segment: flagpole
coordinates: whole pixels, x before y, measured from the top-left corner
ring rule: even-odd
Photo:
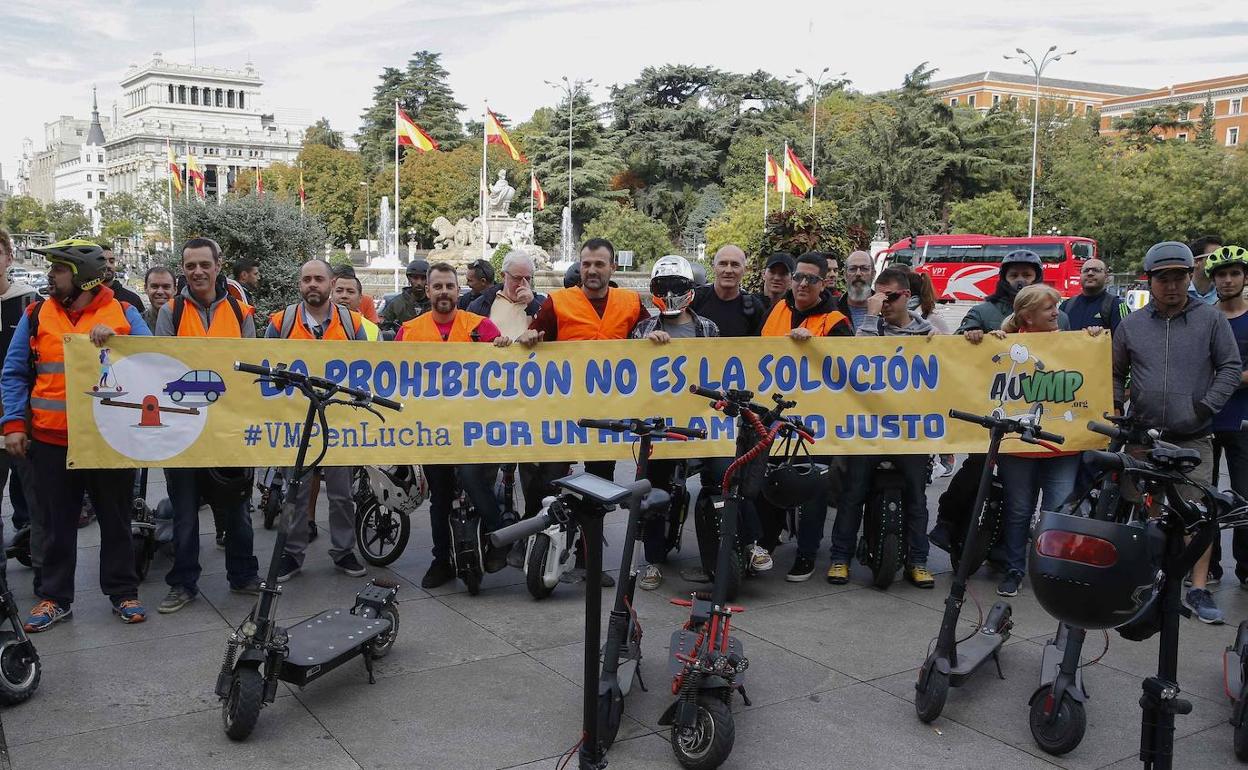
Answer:
[[[765,229],[769,211],[769,186],[767,178],[767,174],[771,167],[769,151],[765,151],[764,182],[764,229]]]
[[[785,182],[784,186],[780,188],[782,195],[782,212],[786,211],[787,199],[787,193],[790,183],[788,175],[788,146],[786,140],[784,147],[784,162],[783,171],[785,178]],[[781,172],[778,168],[778,179]]]
[[[488,100],[484,100],[485,108],[482,127],[483,135],[482,165],[479,198],[479,210],[482,229],[482,255],[484,256],[488,251],[489,224],[486,215],[486,195],[488,175],[487,165],[488,129],[489,113]]]
[[[194,182],[190,178],[190,158],[189,141],[183,144],[186,148],[188,158],[186,179],[186,183],[184,186],[185,200],[189,205],[190,197],[190,188]]]
[[[398,127],[399,115],[399,101],[396,97],[395,102],[395,160],[394,183],[394,236],[393,243],[396,261],[399,257],[399,160],[400,156],[399,147],[399,131]],[[397,267],[395,273],[395,285],[397,291],[398,281]]]
[[[167,170],[167,189],[168,211],[168,218],[170,237],[170,253],[173,253],[175,246],[172,187],[173,170],[170,164],[166,164],[170,166]],[[171,144],[167,138],[166,142],[167,154],[167,158],[172,158]]]

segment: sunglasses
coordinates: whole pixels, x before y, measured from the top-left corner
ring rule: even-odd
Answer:
[[[894,302],[901,298],[905,296],[910,293],[907,290],[902,292],[890,292],[884,293],[885,300],[888,302]]]
[[[806,283],[813,284],[818,284],[823,283],[824,279],[816,274],[800,272],[793,275],[792,279],[794,284],[802,284]]]

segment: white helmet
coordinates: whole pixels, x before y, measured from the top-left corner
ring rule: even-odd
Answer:
[[[688,260],[680,255],[666,255],[657,260],[653,266],[650,287],[653,302],[663,316],[677,316],[691,304],[694,294],[694,276],[692,268]]]

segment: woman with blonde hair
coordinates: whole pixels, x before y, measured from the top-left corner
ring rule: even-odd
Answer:
[[[1025,573],[1029,524],[1039,502],[1044,510],[1055,510],[1073,491],[1079,464],[1079,452],[1033,451],[1002,453],[998,461],[998,472],[1004,491],[1004,540],[1006,575],[999,585],[998,596],[1016,596]],[[1008,334],[1058,332],[1060,294],[1052,287],[1039,283],[1022,288],[1015,296],[1012,313],[1004,320],[1000,329],[988,333],[999,339],[1005,339]],[[1087,327],[1086,331],[1091,337],[1102,333],[1102,327]]]

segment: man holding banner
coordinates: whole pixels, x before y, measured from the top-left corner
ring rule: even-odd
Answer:
[[[425,464],[424,468],[430,491],[430,515],[433,561],[422,579],[421,586],[426,589],[436,588],[454,579],[456,574],[451,558],[451,533],[449,520],[457,490],[457,477],[481,521],[483,533],[492,531],[500,526],[500,510],[492,488],[498,472],[497,463],[454,465]],[[454,267],[442,261],[429,267],[427,288],[432,309],[404,323],[397,332],[395,341],[425,343],[448,342],[477,342],[492,343],[497,347],[508,347],[511,343],[490,319],[457,307],[459,296],[458,276]],[[495,572],[505,566],[507,549],[494,549],[483,544],[486,571]]]
[[[199,509],[201,497],[207,498],[223,525],[227,582],[235,593],[254,594],[259,592],[258,563],[253,551],[253,531],[246,500],[240,496],[226,505],[216,494],[206,494],[218,481],[215,474],[192,468],[167,468],[165,472],[169,497],[173,510],[174,564],[165,578],[170,590],[157,608],[163,614],[175,613],[197,597],[201,567],[199,561]],[[193,237],[183,245],[182,268],[186,286],[170,302],[159,308],[155,332],[157,336],[183,337],[252,338],[256,336],[253,307],[228,293],[221,275],[221,249],[213,239]]]
[[[332,269],[327,261],[314,259],[303,264],[300,270],[299,289],[302,301],[287,307],[272,316],[264,337],[273,338],[311,340],[367,340],[361,315],[331,301]],[[322,467],[320,471],[328,496],[331,539],[330,555],[337,569],[353,577],[364,576],[366,571],[355,556],[354,505],[352,494],[352,468],[348,466]],[[294,514],[287,533],[286,551],[281,558],[279,581],[286,581],[300,572],[308,544],[310,531],[307,514],[312,484],[303,484],[294,503]]]

